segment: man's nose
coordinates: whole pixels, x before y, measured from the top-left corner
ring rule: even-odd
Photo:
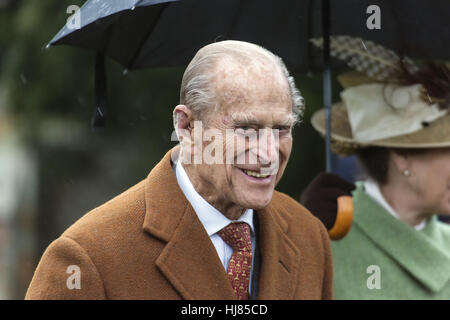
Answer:
[[[261,164],[265,166],[269,165],[273,165],[274,163],[278,163],[279,153],[279,135],[278,130],[274,129],[262,129],[259,136],[258,143],[258,159]]]

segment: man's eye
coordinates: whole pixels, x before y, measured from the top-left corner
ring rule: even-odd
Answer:
[[[273,129],[281,131],[286,132],[291,130],[291,127],[289,126],[274,126]]]
[[[248,137],[256,135],[258,132],[256,129],[251,126],[247,126],[243,125],[235,128],[235,130],[236,134],[244,136],[248,136]]]
[[[241,131],[247,131],[256,130],[250,126],[246,126],[242,125],[244,126],[238,126],[237,125],[236,130]]]

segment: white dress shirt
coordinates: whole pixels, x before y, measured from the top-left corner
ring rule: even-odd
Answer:
[[[364,184],[365,192],[370,196],[377,202],[388,212],[393,215],[396,219],[400,219],[398,215],[395,211],[385,199],[381,192],[381,191],[378,185],[375,181],[369,179],[369,180],[364,181]],[[417,230],[422,230],[426,225],[426,219],[414,227]]]
[[[198,193],[193,186],[187,174],[180,161],[177,161],[175,171],[177,180],[180,187],[187,199],[189,201],[210,238],[225,269],[227,271],[228,264],[234,250],[216,233],[232,222],[245,222],[250,226],[252,247],[252,255],[254,258],[255,248],[255,231],[253,221],[253,209],[247,209],[238,220],[231,220],[226,217],[219,211],[210,204],[202,197]],[[251,283],[254,259],[252,257],[252,266],[250,274],[249,293],[251,289]]]

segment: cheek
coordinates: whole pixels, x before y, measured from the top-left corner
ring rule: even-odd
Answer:
[[[444,162],[446,163],[441,163],[440,167],[438,171],[435,175],[434,178],[436,186],[435,187],[435,194],[436,198],[435,201],[440,205],[436,208],[435,212],[446,215],[450,214],[450,167],[448,162]]]
[[[424,168],[418,173],[416,178],[412,180],[413,186],[417,192],[418,196],[427,204],[431,206],[440,203],[445,199],[449,202],[450,196],[450,170],[444,170],[443,166],[436,166]]]
[[[286,137],[284,138],[280,138],[279,149],[279,166],[277,175],[276,184],[280,180],[283,174],[289,160],[292,148],[292,138],[290,137]]]
[[[279,147],[280,164],[285,166],[290,156],[292,149],[292,137],[290,136],[288,137],[286,137],[280,138]]]
[[[427,180],[431,190],[432,186],[436,193],[438,193],[442,196],[450,191],[450,168],[446,168],[446,165],[435,166],[434,170],[430,170],[430,171],[425,173],[426,177],[423,179],[427,179]]]
[[[445,197],[447,202],[450,203],[450,170],[448,170],[447,173],[446,178],[443,179],[443,185],[442,187],[445,193]]]

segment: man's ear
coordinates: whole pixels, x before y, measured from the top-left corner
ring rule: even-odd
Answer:
[[[187,106],[183,105],[177,105],[174,109],[173,113],[177,120],[177,128],[174,129],[188,129],[190,121],[192,121],[192,112]]]
[[[174,109],[173,114],[176,121],[174,122],[175,126],[175,130],[180,141],[182,140],[182,138],[186,136],[187,133],[190,137],[191,126],[190,128],[190,123],[192,120],[192,112],[189,108],[184,105],[177,105]]]
[[[191,160],[194,150],[193,138],[192,137],[193,131],[190,124],[192,120],[192,112],[189,108],[184,105],[177,105],[174,109],[173,113],[175,121],[174,120],[175,129],[177,136],[181,146],[180,160],[185,164],[189,164],[193,160]]]

